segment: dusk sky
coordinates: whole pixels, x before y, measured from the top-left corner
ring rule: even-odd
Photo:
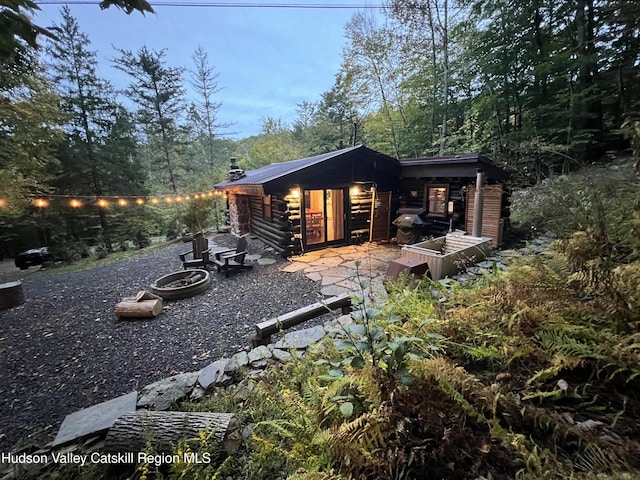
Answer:
[[[345,44],[344,27],[358,8],[256,8],[184,6],[163,6],[152,1],[156,14],[143,15],[137,12],[128,15],[113,7],[101,12],[97,0],[95,4],[83,5],[68,3],[82,30],[90,36],[92,49],[97,51],[101,76],[108,79],[118,88],[127,87],[128,79],[125,74],[113,68],[110,60],[118,54],[113,47],[135,51],[144,45],[151,49],[167,51],[167,65],[193,69],[192,54],[201,45],[208,53],[210,63],[218,73],[219,99],[223,104],[218,116],[221,123],[234,123],[226,132],[228,137],[237,139],[258,134],[265,117],[279,118],[289,125],[296,119],[296,105],[304,101],[318,101],[322,93],[330,89],[340,66],[342,49]],[[42,10],[35,16],[35,23],[44,26],[61,23],[60,6],[38,2]],[[326,0],[321,2],[307,1],[324,5],[367,5],[361,1]],[[380,16],[378,9],[372,9],[376,15]]]

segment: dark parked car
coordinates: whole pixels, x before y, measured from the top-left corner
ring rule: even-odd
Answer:
[[[40,247],[42,248],[31,249],[20,253],[16,256],[15,261],[15,265],[22,270],[24,270],[31,266],[41,265],[45,262],[53,261],[54,260],[53,256],[49,252],[48,247]]]

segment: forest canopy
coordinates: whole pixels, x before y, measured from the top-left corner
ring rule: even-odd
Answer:
[[[45,32],[33,25],[28,14],[38,6],[29,2],[0,3],[0,20],[13,29],[3,29],[2,46],[20,53],[2,57],[0,68],[0,134],[1,240],[9,251],[15,248],[15,228],[33,223],[37,211],[45,243],[58,234],[78,242],[99,240],[110,250],[113,231],[132,222],[148,235],[172,233],[181,226],[181,208],[154,209],[151,204],[137,210],[132,221],[133,209],[116,212],[97,205],[97,199],[108,196],[111,200],[190,195],[209,191],[224,175],[231,155],[246,169],[326,152],[359,143],[397,158],[480,152],[512,171],[515,184],[529,185],[607,158],[607,152],[629,149],[640,159],[639,71],[640,67],[640,5],[623,0],[536,1],[514,4],[505,0],[395,0],[385,3],[380,17],[367,10],[356,11],[344,29],[345,45],[333,86],[319,97],[298,104],[298,117],[290,124],[277,117],[264,117],[262,132],[249,138],[231,139],[217,115],[224,106],[224,93],[206,50],[200,47],[184,65],[168,65],[166,53],[145,46],[134,52],[125,47],[113,51],[111,68],[121,70],[131,81],[120,91],[98,72],[104,72],[91,42],[91,31],[85,32],[68,8],[61,9],[61,22]],[[86,209],[37,210],[33,200],[47,196],[65,204],[67,197],[85,198]],[[151,11],[147,4],[113,3],[126,11]]]

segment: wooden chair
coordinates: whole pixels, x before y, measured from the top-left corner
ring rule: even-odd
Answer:
[[[224,252],[217,254],[213,262],[216,266],[218,272],[224,271],[226,277],[229,277],[230,271],[235,270],[252,269],[253,265],[248,265],[244,263],[247,252],[248,243],[245,237],[241,237],[237,243],[235,252]]]
[[[202,235],[197,235],[192,242],[192,250],[179,254],[180,260],[182,261],[184,269],[193,268],[206,268],[207,264],[211,264],[210,257],[208,239]],[[191,260],[186,258],[191,255]]]

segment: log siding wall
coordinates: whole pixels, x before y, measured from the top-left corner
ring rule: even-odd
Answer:
[[[271,195],[271,208],[270,217],[265,215],[265,199],[259,196],[249,196],[250,228],[253,234],[275,250],[283,257],[299,254],[301,251],[299,239],[296,236],[296,228],[291,220],[292,212],[289,208],[289,202],[276,195]],[[299,231],[299,218],[297,228]],[[299,205],[298,207],[298,218],[299,216]]]

